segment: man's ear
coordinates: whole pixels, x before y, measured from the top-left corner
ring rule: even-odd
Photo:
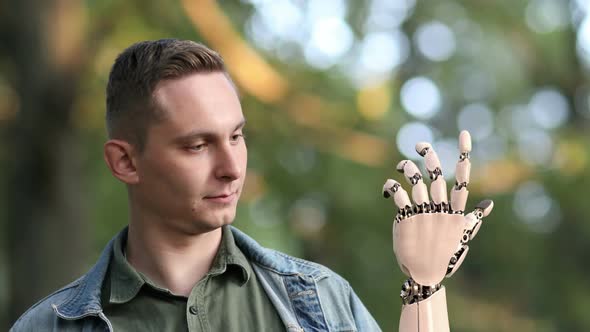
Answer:
[[[111,139],[104,144],[104,155],[105,161],[112,174],[121,181],[127,184],[135,184],[139,182],[139,177],[133,156],[134,149],[131,144],[123,140]]]

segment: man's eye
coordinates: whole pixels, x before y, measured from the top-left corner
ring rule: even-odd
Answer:
[[[189,146],[188,149],[192,151],[199,151],[204,150],[204,149],[206,146],[206,144],[202,143],[204,144],[200,144]]]
[[[231,140],[233,141],[237,141],[246,137],[245,136],[244,134],[234,134],[233,136],[232,134]]]

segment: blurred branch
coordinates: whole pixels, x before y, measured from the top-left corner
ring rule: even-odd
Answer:
[[[289,88],[288,82],[256,53],[239,35],[233,28],[229,19],[219,7],[215,0],[183,0],[182,4],[189,18],[205,39],[218,51],[223,55],[233,77],[248,93],[267,103],[275,103],[283,99]]]
[[[266,103],[278,105],[290,111],[286,113],[295,123],[318,133],[304,138],[312,143],[321,150],[333,153],[346,159],[371,167],[381,167],[388,160],[389,154],[388,143],[381,138],[370,134],[350,129],[343,128],[336,119],[325,114],[324,110],[328,107],[321,97],[297,93],[283,76],[270,66],[261,56],[244,41],[216,2],[212,0],[183,0],[182,5],[195,27],[208,42],[223,55],[227,62],[230,71],[240,86],[249,93]],[[327,136],[333,137],[333,140],[326,140]],[[311,101],[304,104],[300,104],[301,101]],[[289,98],[285,98],[290,94],[294,94]]]

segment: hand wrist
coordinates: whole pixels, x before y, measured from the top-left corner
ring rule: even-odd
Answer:
[[[406,305],[416,303],[426,299],[430,297],[443,287],[440,283],[432,286],[424,286],[417,283],[411,278],[408,278],[404,283],[401,290],[400,295],[403,304]]]

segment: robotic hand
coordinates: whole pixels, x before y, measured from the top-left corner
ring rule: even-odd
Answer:
[[[403,304],[399,332],[445,332],[449,331],[445,289],[441,284],[442,279],[453,275],[466,257],[469,248],[467,243],[475,237],[482,223],[482,218],[488,216],[494,206],[492,200],[484,200],[478,204],[473,212],[464,214],[468,193],[467,189],[471,167],[469,156],[471,149],[471,138],[469,132],[461,131],[459,138],[460,157],[456,167],[456,183],[451,192],[451,201],[447,201],[447,191],[438,156],[429,143],[417,143],[416,150],[425,160],[427,171],[431,180],[430,191],[430,201],[427,188],[419,169],[412,161],[404,160],[397,165],[397,170],[402,173],[412,187],[411,191],[414,204],[412,204],[407,193],[396,180],[388,179],[383,186],[383,194],[385,198],[393,197],[395,204],[399,209],[393,225],[393,249],[400,268],[409,278],[402,286],[401,296]]]

